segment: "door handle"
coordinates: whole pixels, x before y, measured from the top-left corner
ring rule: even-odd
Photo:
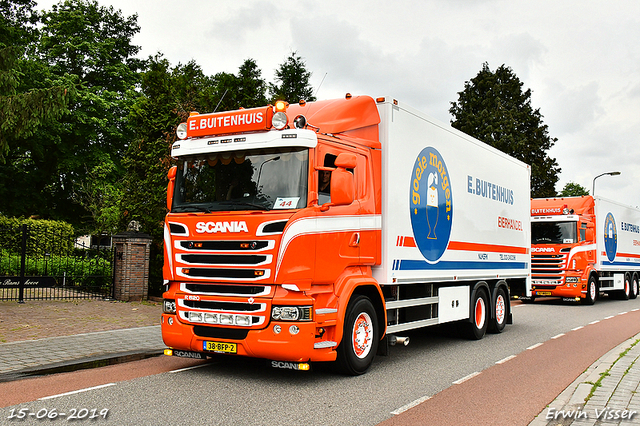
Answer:
[[[357,247],[359,246],[360,238],[360,234],[357,232],[352,234],[349,244],[350,247]]]

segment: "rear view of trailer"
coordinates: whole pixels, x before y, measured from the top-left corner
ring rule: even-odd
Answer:
[[[527,165],[465,134],[394,101],[379,104],[382,151],[382,264],[373,270],[374,276],[383,287],[386,301],[389,333],[458,320],[470,320],[475,338],[481,338],[487,326],[501,332],[509,313],[509,285],[525,286],[530,277],[530,170]]]

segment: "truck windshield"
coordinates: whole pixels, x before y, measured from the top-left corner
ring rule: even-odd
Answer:
[[[215,153],[190,157],[179,160],[174,193],[172,212],[180,212],[246,210],[295,209],[305,207],[307,202],[308,158],[308,150],[304,148],[268,149],[257,151],[244,151]]]
[[[532,230],[531,235],[532,244],[571,244],[577,242],[577,222],[532,222],[531,225]]]

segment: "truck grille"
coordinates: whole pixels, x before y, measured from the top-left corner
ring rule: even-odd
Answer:
[[[252,282],[265,281],[273,276],[276,240],[207,240],[203,241],[191,240],[175,241],[175,252],[174,256],[177,276],[183,277],[183,279],[196,281],[200,280],[230,282],[243,282],[248,284]]]
[[[181,291],[187,293],[203,295],[234,296],[246,297],[247,296],[266,296],[270,294],[272,290],[272,286],[244,285],[207,284],[185,283],[181,283]]]
[[[538,289],[552,289],[559,285],[563,285],[565,276],[567,256],[567,253],[561,253],[552,255],[546,254],[532,254],[532,284]]]

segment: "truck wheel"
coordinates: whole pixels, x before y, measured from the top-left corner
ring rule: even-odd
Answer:
[[[624,281],[624,288],[623,290],[619,292],[619,298],[622,300],[627,300],[630,298],[631,288],[631,282],[629,274],[625,274]]]
[[[597,298],[598,292],[598,288],[597,283],[595,277],[591,276],[589,279],[587,289],[587,293],[586,298],[582,299],[583,303],[589,305],[593,305],[595,302]]]
[[[379,340],[380,331],[378,330],[377,315],[371,300],[367,296],[359,295],[354,298],[349,304],[345,316],[342,340],[337,350],[337,362],[339,370],[343,373],[349,375],[360,375],[364,373],[368,370],[372,363],[376,353]]]
[[[489,325],[489,331],[492,333],[500,333],[505,329],[508,312],[508,303],[507,299],[506,294],[503,288],[499,288],[496,294],[496,298],[493,305],[494,311],[494,318],[491,318]]]
[[[483,338],[487,330],[490,317],[489,312],[489,308],[488,297],[484,289],[478,289],[472,301],[473,305],[472,316],[469,321],[464,323],[466,330],[466,334],[469,339],[475,340],[479,340]]]
[[[630,299],[636,299],[638,295],[639,290],[638,283],[638,275],[634,273],[631,282],[631,284]]]

